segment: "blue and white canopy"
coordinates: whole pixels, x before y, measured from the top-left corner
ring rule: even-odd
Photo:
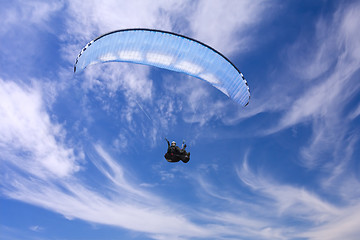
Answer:
[[[144,29],[126,29],[112,32],[103,35],[89,42],[82,50],[78,56],[74,68],[74,72],[78,72],[83,70],[89,65],[97,63],[110,62],[130,62],[154,66],[174,71],[182,72],[206,81],[238,103],[245,107],[249,103],[250,95],[248,84],[243,75],[226,57],[214,49],[196,40],[174,33],[156,30]]]

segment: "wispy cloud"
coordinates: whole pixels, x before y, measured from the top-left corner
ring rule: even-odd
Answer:
[[[266,93],[253,99],[247,111],[237,112],[229,116],[223,112],[235,107],[220,98],[209,104],[211,90],[195,79],[191,89],[188,84],[190,80],[184,76],[178,77],[184,80],[176,89],[164,86],[168,95],[158,96],[148,68],[123,64],[91,67],[77,79],[82,85],[84,99],[89,91],[101,108],[113,118],[127,124],[110,142],[116,148],[123,143],[126,147],[133,144],[129,132],[134,131],[138,136],[155,139],[162,129],[168,129],[177,122],[176,116],[181,112],[185,122],[195,124],[200,127],[217,118],[227,124],[232,125],[260,113],[279,113],[277,125],[272,129],[260,126],[256,133],[269,134],[285,130],[304,123],[310,126],[311,134],[306,145],[301,148],[302,165],[312,169],[322,166],[318,182],[313,183],[321,188],[320,193],[306,187],[282,183],[273,176],[249,167],[250,155],[246,155],[242,165],[236,168],[237,181],[226,187],[207,175],[208,168],[218,172],[221,165],[201,166],[195,170],[182,173],[185,187],[193,188],[195,202],[187,205],[169,195],[162,194],[161,184],[149,182],[123,165],[127,159],[115,159],[100,139],[90,143],[85,162],[83,153],[77,155],[75,147],[69,144],[69,136],[63,125],[55,121],[48,110],[45,94],[56,96],[57,88],[47,94],[42,91],[43,83],[27,85],[0,79],[0,128],[1,192],[8,197],[32,204],[59,213],[69,219],[79,219],[89,222],[114,226],[142,233],[155,239],[225,239],[287,239],[296,238],[325,239],[356,239],[359,235],[360,209],[358,200],[360,192],[352,186],[359,186],[358,176],[350,168],[359,139],[358,132],[351,130],[351,123],[358,120],[359,107],[351,109],[350,113],[346,114],[345,106],[358,94],[359,86],[356,75],[359,70],[360,55],[359,24],[360,8],[358,3],[341,6],[329,22],[325,17],[319,20],[314,28],[314,36],[305,41],[301,36],[287,53],[290,60],[304,52],[300,60],[290,61],[290,75],[299,81],[294,90],[293,81],[274,81]],[[4,15],[5,26],[0,32],[9,31],[10,26],[18,26],[17,18],[46,29],[46,21],[62,7],[67,11],[65,30],[58,36],[62,41],[62,55],[71,65],[82,46],[100,34],[120,28],[144,27],[183,31],[226,53],[233,54],[252,48],[251,34],[242,34],[256,26],[263,18],[252,18],[263,14],[268,5],[263,1],[251,2],[187,1],[130,2],[119,5],[117,1],[98,2],[64,1],[57,4],[34,2],[23,4],[23,9],[14,8]],[[178,172],[158,170],[158,179],[173,183],[176,179]],[[96,174],[96,186],[88,184],[93,180],[83,177],[87,174]],[[318,51],[303,51],[305,46],[311,46]],[[324,196],[332,196],[343,205],[334,202]],[[41,227],[34,225],[30,228],[37,232]],[[164,85],[175,79],[164,79]],[[116,99],[123,97],[122,106]],[[141,116],[145,121],[133,121]],[[63,74],[63,78],[70,79],[69,75]],[[209,19],[208,11],[214,13]],[[88,172],[91,166],[96,171]]]
[[[45,208],[63,215],[69,219],[76,218],[95,223],[104,224],[120,227],[135,231],[143,232],[150,235],[154,235],[154,238],[160,239],[166,236],[172,238],[183,237],[187,238],[193,236],[209,236],[206,229],[191,222],[174,208],[168,205],[165,200],[145,191],[135,184],[128,181],[123,169],[99,146],[94,146],[98,155],[92,158],[100,172],[104,175],[108,182],[108,187],[99,192],[93,190],[74,176],[65,178],[60,178],[49,180],[42,178],[27,178],[21,175],[19,172],[7,169],[3,179],[7,180],[3,184],[3,193],[11,198],[19,200]],[[187,231],[183,232],[185,226]]]
[[[65,135],[61,125],[52,123],[43,103],[40,90],[27,86],[20,86],[13,82],[0,79],[0,142],[1,156],[2,160],[26,169],[32,174],[36,176],[53,176],[66,177],[79,170],[79,165],[75,158],[74,149],[67,147],[64,141]],[[26,160],[31,158],[31,161]]]
[[[333,126],[337,128],[340,124],[344,109],[356,94],[359,89],[359,85],[355,75],[359,68],[359,34],[356,30],[359,26],[359,3],[339,4],[338,8],[335,13],[320,16],[313,26],[307,26],[290,47],[284,47],[280,56],[286,60],[284,66],[276,65],[275,69],[281,69],[281,75],[277,74],[277,70],[272,70],[263,75],[273,79],[260,91],[255,89],[256,98],[251,99],[251,103],[245,112],[225,119],[229,124],[233,124],[241,120],[255,115],[259,113],[280,113],[280,118],[277,125],[260,129],[261,134],[269,134],[283,130],[299,124],[315,123],[313,143],[317,140],[316,136],[321,134],[320,132],[328,132]],[[319,133],[315,132],[321,125]],[[325,139],[325,136],[320,138]]]
[[[36,232],[40,232],[44,230],[41,226],[35,225],[34,226],[30,226],[29,229],[32,231]]]
[[[337,216],[327,222],[326,224],[322,225],[302,234],[299,234],[300,236],[316,240],[325,239],[331,240],[342,239],[357,239],[360,233],[359,227],[360,217],[359,218],[360,212],[360,205],[349,207],[345,209]]]
[[[246,159],[242,166],[237,169],[238,176],[241,181],[251,188],[255,193],[259,194],[258,200],[262,198],[267,199],[263,203],[266,210],[266,214],[275,214],[278,218],[278,227],[284,231],[284,228],[288,228],[290,224],[285,224],[286,219],[290,218],[294,221],[297,221],[297,227],[293,229],[288,237],[306,237],[312,239],[356,239],[359,233],[359,223],[358,219],[359,211],[358,203],[350,204],[346,206],[337,206],[329,202],[315,193],[308,190],[302,186],[294,186],[281,184],[270,178],[263,176],[260,172],[255,173],[250,169]],[[349,197],[344,195],[344,200]],[[311,227],[304,227],[309,224]],[[263,216],[266,221],[267,216]]]
[[[218,205],[218,208],[185,206],[176,201],[169,204],[168,198],[152,192],[157,190],[153,188],[146,188],[143,181],[132,174],[120,164],[121,160],[116,160],[99,144],[93,144],[93,151],[87,151],[89,159],[96,168],[102,177],[96,189],[88,185],[81,177],[86,168],[82,167],[79,172],[77,161],[74,161],[74,155],[64,155],[59,151],[54,150],[55,159],[60,159],[70,165],[70,169],[78,169],[77,171],[68,171],[66,175],[56,174],[50,178],[44,174],[39,174],[39,167],[46,158],[46,153],[38,154],[38,148],[27,148],[27,155],[20,156],[27,164],[18,164],[19,148],[9,148],[6,155],[2,155],[2,161],[6,160],[7,164],[16,164],[17,168],[2,168],[2,192],[9,197],[45,208],[63,215],[69,219],[80,219],[90,222],[115,226],[143,233],[155,239],[227,238],[232,239],[242,237],[252,239],[285,239],[302,236],[321,237],[327,228],[332,226],[342,219],[349,224],[344,224],[334,230],[334,236],[355,236],[358,226],[352,222],[357,220],[357,215],[348,216],[349,211],[358,211],[357,205],[341,208],[330,203],[304,188],[281,184],[252,171],[246,161],[237,170],[238,177],[248,189],[239,188],[229,190],[221,190],[209,181],[204,181],[205,173],[195,178],[197,185],[196,191],[203,196],[203,201],[210,201]],[[2,112],[11,113],[16,112],[19,106],[12,96],[17,95],[16,99],[27,99],[28,105],[25,110],[20,107],[21,116],[27,123],[33,119],[39,131],[48,132],[44,138],[54,145],[48,147],[58,149],[64,149],[64,138],[56,138],[56,132],[45,131],[34,116],[40,116],[44,119],[48,118],[46,111],[42,107],[41,95],[34,89],[2,81],[1,96],[6,96],[3,102]],[[2,146],[8,146],[9,142],[22,144],[21,149],[25,149],[26,141],[13,140],[2,136]],[[13,131],[21,135],[18,129],[21,124],[10,125],[2,117],[2,122],[7,124],[7,132]],[[303,223],[295,230],[284,223],[290,218]],[[32,145],[46,144],[36,137],[32,139]],[[303,224],[309,223],[317,227],[306,231]],[[53,124],[50,120],[45,126],[50,129]],[[257,197],[247,194],[247,190],[253,191]],[[57,166],[52,166],[49,170],[54,172]],[[25,114],[27,109],[33,114]],[[243,198],[238,198],[236,194],[241,194]],[[274,215],[279,219],[274,222]],[[230,204],[232,211],[227,210]],[[246,154],[245,159],[250,158]],[[29,179],[28,174],[33,175]],[[217,171],[216,165],[213,170]]]
[[[349,144],[347,137],[350,122],[344,114],[345,107],[352,99],[360,87],[355,75],[359,68],[360,60],[359,55],[353,54],[359,51],[360,47],[359,35],[357,29],[359,26],[359,16],[360,8],[359,4],[354,4],[340,9],[335,13],[330,26],[324,26],[323,20],[319,25],[323,26],[317,32],[321,32],[315,44],[322,45],[331,45],[331,51],[323,51],[320,48],[316,54],[323,55],[313,61],[308,62],[308,68],[303,68],[303,72],[309,72],[313,68],[320,69],[323,61],[317,61],[319,58],[334,59],[331,61],[336,62],[335,66],[328,65],[325,72],[321,77],[321,82],[314,81],[292,105],[279,122],[279,129],[283,129],[297,124],[310,121],[313,125],[313,134],[309,143],[302,151],[306,166],[313,167],[319,163],[319,157],[325,152],[334,151],[332,158],[338,159],[340,155],[343,156],[349,155],[344,150]],[[338,54],[329,56],[329,52],[335,52]],[[326,34],[323,33],[325,28]]]
[[[331,15],[324,15],[319,18],[312,28],[300,35],[290,48],[286,51],[287,67],[291,72],[282,69],[284,76],[277,77],[266,90],[264,89],[251,103],[245,111],[227,115],[223,119],[224,123],[232,125],[257,114],[262,113],[272,114],[274,119],[278,119],[272,127],[266,124],[260,128],[251,130],[254,135],[266,135],[275,133],[299,126],[304,126],[310,128],[310,136],[307,143],[300,150],[301,159],[299,163],[308,168],[313,169],[325,164],[326,168],[330,171],[335,168],[339,175],[339,170],[347,167],[339,168],[334,167],[343,162],[352,159],[355,143],[358,143],[359,137],[358,133],[352,129],[352,122],[359,114],[356,108],[347,116],[347,109],[358,93],[360,86],[356,75],[359,70],[360,60],[358,52],[360,47],[358,28],[359,28],[359,14],[360,8],[358,3],[351,4],[340,4],[336,12]],[[275,74],[269,74],[270,77]]]
[[[0,139],[1,153],[1,161],[7,163],[1,172],[2,180],[2,192],[9,197],[42,207],[59,213],[70,219],[77,218],[92,222],[112,225],[159,236],[208,236],[206,229],[193,223],[172,207],[168,205],[166,201],[142,189],[136,184],[129,181],[125,170],[99,145],[94,145],[95,153],[89,157],[111,187],[101,193],[93,190],[77,178],[83,170],[79,172],[78,162],[71,148],[67,148],[64,143],[65,133],[61,126],[52,123],[43,105],[41,94],[38,90],[27,86],[20,86],[13,82],[7,82],[1,79],[0,90],[1,100],[0,109],[1,135]],[[188,232],[182,231],[185,226]],[[11,168],[14,164],[18,168]]]
[[[300,187],[295,187],[274,183],[273,180],[262,177],[259,173],[255,175],[249,168],[246,161],[245,161],[242,168],[237,172],[240,179],[254,190],[262,193],[275,201],[276,208],[279,214],[285,214],[296,215],[300,218],[321,222],[332,217],[337,213],[337,209],[333,206],[314,194]]]

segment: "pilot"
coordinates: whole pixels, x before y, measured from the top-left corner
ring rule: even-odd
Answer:
[[[166,142],[167,140],[168,146],[167,152],[165,155],[166,160],[170,162],[177,162],[181,160],[185,163],[186,163],[189,161],[190,157],[190,152],[186,152],[186,144],[183,145],[181,149],[177,146],[175,141],[172,141],[171,146],[170,143],[165,137]]]

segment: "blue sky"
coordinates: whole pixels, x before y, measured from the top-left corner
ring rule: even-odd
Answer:
[[[0,235],[3,240],[26,239],[237,239],[356,239],[360,234],[360,166],[359,161],[360,89],[360,1],[223,1],[219,0],[187,1],[84,1],[74,0],[46,1],[1,1],[0,13],[2,17],[0,55]],[[73,75],[73,65],[78,54],[87,42],[104,33],[125,28],[154,28],[186,35],[208,44],[228,57],[244,74],[249,83],[251,94],[250,104],[243,108],[204,81],[183,74],[137,64],[115,63],[93,65],[80,74]],[[190,163],[168,163],[163,157],[167,147],[164,137],[179,142],[186,139],[191,156]]]

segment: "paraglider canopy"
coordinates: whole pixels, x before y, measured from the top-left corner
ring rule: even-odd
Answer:
[[[74,72],[79,72],[85,69],[89,65],[97,63],[110,62],[130,62],[154,66],[174,71],[185,73],[203,80],[207,82],[244,107],[249,103],[250,95],[249,87],[243,75],[224,55],[207,45],[194,39],[185,36],[170,32],[148,29],[125,29],[112,32],[102,35],[88,43],[81,51],[76,60],[74,67]]]

